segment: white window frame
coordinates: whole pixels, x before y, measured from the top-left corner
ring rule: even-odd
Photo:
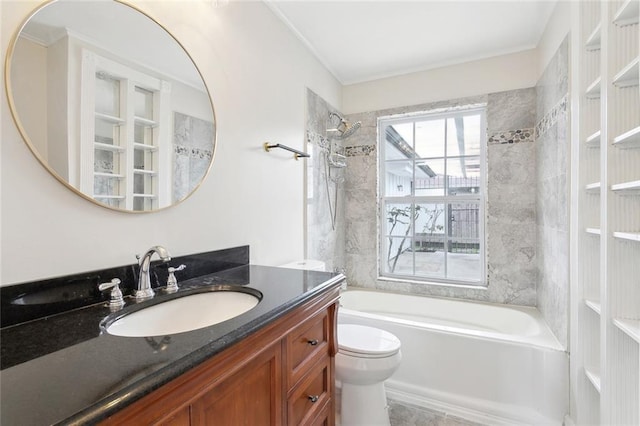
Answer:
[[[487,288],[486,227],[487,173],[486,159],[487,145],[486,106],[459,109],[443,112],[423,112],[381,117],[378,118],[378,145],[379,149],[378,166],[379,173],[378,198],[379,223],[378,230],[378,278],[384,280],[397,280],[405,282],[414,282],[426,284],[462,286],[473,288]],[[411,123],[426,119],[444,119],[460,117],[480,114],[480,179],[481,187],[478,194],[468,195],[414,196],[414,188],[410,196],[385,196],[386,172],[386,153],[385,126],[396,124]],[[415,252],[413,252],[414,275],[410,275],[385,272],[384,262],[386,262],[385,243],[389,236],[384,233],[386,218],[386,203],[403,204],[439,203],[444,205],[466,201],[479,203],[479,232],[481,272],[477,280],[464,280],[435,277],[428,277],[415,275]],[[445,269],[447,260],[446,248],[448,231],[445,220],[444,238],[445,250]],[[423,158],[406,159],[414,162],[413,171],[413,182],[415,182],[415,161]],[[446,142],[445,152],[443,157],[446,176],[447,161]],[[410,234],[411,241],[415,241],[415,226]],[[448,179],[445,179],[444,194],[447,194]],[[446,125],[445,127],[445,141],[446,139]]]

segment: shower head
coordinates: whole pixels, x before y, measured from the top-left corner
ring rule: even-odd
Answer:
[[[350,123],[337,113],[331,112],[329,114],[329,120],[333,123],[334,118],[337,118],[338,120],[336,127],[331,129],[327,129],[327,132],[331,132],[336,133],[328,137],[335,139],[344,139],[349,137],[353,135],[361,126],[361,122]]]

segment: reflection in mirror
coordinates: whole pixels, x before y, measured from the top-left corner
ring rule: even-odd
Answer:
[[[33,153],[54,176],[84,197],[109,208],[128,211],[151,211],[167,207],[183,200],[195,191],[207,174],[213,160],[216,130],[214,114],[209,94],[198,70],[182,46],[155,21],[132,7],[112,0],[60,0],[43,5],[29,17],[14,39],[8,54],[6,78],[10,106],[19,129]]]

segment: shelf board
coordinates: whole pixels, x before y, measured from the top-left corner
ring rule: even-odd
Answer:
[[[136,116],[135,115],[134,120],[135,124],[140,124],[149,127],[156,127],[158,124],[158,122],[153,120],[142,117]]]
[[[125,151],[125,147],[120,146],[116,145],[107,144],[96,142],[94,142],[94,148],[97,149],[106,151],[110,151],[121,152]]]
[[[587,137],[585,141],[585,145],[589,148],[598,148],[600,147],[601,135],[601,131],[599,130],[594,133],[588,137]]]
[[[625,87],[638,86],[640,79],[640,57],[637,57],[633,60],[614,76],[613,81],[612,80],[614,86],[622,88]]]
[[[600,303],[589,299],[584,299],[584,301],[585,305],[599,315],[601,314],[601,307]]]
[[[618,10],[615,14],[613,19],[613,23],[619,26],[631,25],[639,22],[639,15],[640,3],[636,0],[627,0]]]
[[[152,170],[138,169],[133,169],[133,172],[136,174],[150,175],[153,176],[157,175],[157,171]]]
[[[597,77],[594,82],[589,85],[586,90],[586,97],[589,99],[599,99],[600,97],[600,89],[601,77]]]
[[[599,228],[586,228],[585,230],[588,234],[600,236],[601,232]]]
[[[124,124],[125,120],[119,117],[97,112],[95,112],[95,117],[98,119],[114,124],[119,125]]]
[[[640,233],[638,232],[613,232],[613,236],[616,238],[626,240],[638,242],[640,242]]]
[[[158,149],[158,147],[156,146],[138,143],[134,143],[133,145],[135,149],[145,150],[152,151],[157,151]]]
[[[613,146],[621,148],[640,148],[640,126],[637,127],[618,136],[613,139]]]
[[[600,50],[601,42],[601,24],[598,24],[596,27],[588,37],[585,43],[585,47],[587,51],[593,51]]]
[[[125,176],[120,174],[109,173],[105,172],[94,172],[94,176],[110,178],[121,179],[125,178]]]
[[[611,190],[623,194],[633,194],[640,193],[640,179],[635,181],[626,182],[617,184],[611,186]]]
[[[600,379],[600,375],[586,368],[584,370],[586,376],[591,383],[598,392],[600,392],[601,387],[600,385],[601,381]]]
[[[639,343],[640,343],[640,320],[623,319],[613,318],[613,324],[630,337]]]
[[[94,194],[93,197],[95,199],[115,199],[124,200],[125,198],[125,196],[119,195],[108,195]]]
[[[596,182],[594,183],[588,184],[585,186],[585,190],[589,192],[600,192],[601,185],[600,182]]]

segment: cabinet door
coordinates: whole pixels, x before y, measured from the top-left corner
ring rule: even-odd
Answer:
[[[280,341],[262,352],[246,364],[236,373],[213,388],[192,404],[191,409],[191,425],[211,426],[215,425],[228,426],[242,425],[251,426],[271,425],[278,426],[282,425],[282,382]]]
[[[177,412],[170,416],[162,420],[157,423],[158,426],[190,426],[190,410],[188,406],[184,407]]]

